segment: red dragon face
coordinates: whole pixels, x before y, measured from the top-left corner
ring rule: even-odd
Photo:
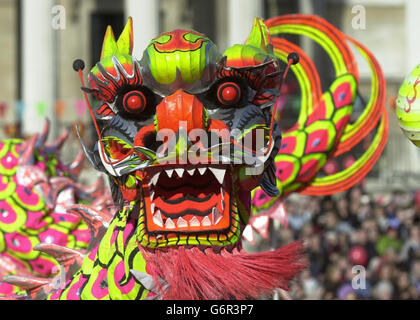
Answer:
[[[268,32],[262,21],[256,19],[253,30],[246,44],[232,46],[221,56],[212,41],[202,34],[193,31],[177,30],[163,34],[152,40],[139,62],[132,57],[132,29],[130,20],[119,39],[115,40],[111,28],[106,33],[101,59],[89,74],[90,87],[82,89],[93,94],[100,103],[96,113],[100,139],[92,152],[86,150],[93,164],[110,175],[115,201],[123,207],[135,207],[138,217],[137,240],[143,247],[161,247],[171,245],[231,245],[238,241],[249,217],[251,190],[260,185],[271,195],[276,195],[276,184],[272,169],[273,156],[278,152],[281,137],[280,130],[272,116],[278,98],[281,75],[279,64],[273,53]]]

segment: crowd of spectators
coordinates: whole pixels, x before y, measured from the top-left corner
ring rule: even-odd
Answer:
[[[347,192],[333,197],[306,197],[299,195],[289,196],[285,201],[289,227],[276,229],[278,240],[282,244],[298,239],[304,239],[307,250],[308,267],[292,285],[290,295],[295,299],[420,299],[420,192],[405,192],[397,191],[389,194],[375,195],[367,193],[359,186],[351,189]]]

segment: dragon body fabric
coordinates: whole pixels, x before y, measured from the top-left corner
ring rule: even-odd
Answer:
[[[83,164],[83,152],[78,156],[73,163],[67,166],[60,161],[59,152],[68,136],[67,131],[54,143],[50,145],[45,144],[50,124],[46,123],[44,131],[40,136],[36,135],[26,142],[16,139],[7,140],[0,143],[0,172],[1,176],[0,207],[0,277],[13,274],[32,276],[32,281],[39,281],[43,278],[59,273],[59,265],[54,257],[57,254],[71,256],[73,260],[79,256],[81,251],[87,251],[90,240],[90,230],[81,217],[87,209],[83,203],[89,203],[92,210],[97,209],[110,216],[107,208],[112,201],[108,192],[104,189],[103,180],[99,179],[95,185],[87,188],[77,183],[76,179],[79,174]],[[20,291],[19,285],[13,285],[2,282],[0,286],[0,296],[9,296]]]
[[[87,85],[81,88],[97,100],[97,107],[91,111],[99,139],[92,149],[81,143],[91,165],[109,176],[113,201],[118,209],[112,219],[107,219],[97,210],[83,210],[93,237],[87,250],[73,250],[61,257],[58,253],[66,250],[50,250],[67,272],[60,281],[11,275],[3,280],[8,283],[19,284],[27,289],[25,297],[59,299],[241,299],[264,297],[276,288],[288,289],[288,284],[305,266],[302,242],[296,241],[273,251],[249,254],[241,246],[242,233],[251,216],[274,210],[283,197],[292,192],[316,195],[325,195],[345,190],[361,180],[373,166],[383,150],[387,136],[387,114],[384,108],[384,78],[379,65],[367,49],[319,17],[293,14],[264,21],[256,19],[246,43],[234,45],[221,54],[209,37],[194,31],[180,30],[164,33],[151,41],[140,61],[132,56],[133,39],[131,18],[117,40],[111,28],[107,28],[100,60],[90,72]],[[273,38],[281,34],[296,34],[310,37],[324,48],[333,63],[336,78],[323,93],[319,77],[312,60],[297,46],[282,38]],[[294,73],[300,86],[301,107],[297,122],[290,130],[282,131],[278,123],[281,116],[281,86],[289,69]],[[350,117],[358,95],[358,71],[348,42],[352,43],[368,61],[372,71],[372,89],[370,98],[359,118],[351,122]],[[333,174],[322,176],[318,174],[327,161],[351,150],[373,130],[376,134],[364,154],[349,167]],[[74,258],[74,252],[80,252],[79,258]],[[78,70],[84,84],[80,66]]]

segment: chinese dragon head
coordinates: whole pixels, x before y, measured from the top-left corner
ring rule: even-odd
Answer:
[[[100,62],[94,67],[89,76],[90,87],[84,89],[95,96],[101,105],[97,111],[97,117],[101,127],[100,136],[92,157],[97,167],[108,174],[116,196],[113,201],[122,205],[138,206],[137,242],[146,248],[188,245],[225,246],[237,244],[250,213],[251,191],[262,182],[271,193],[276,187],[268,172],[280,147],[281,135],[279,127],[273,119],[273,109],[277,102],[282,72],[278,59],[274,56],[267,27],[258,19],[246,44],[234,46],[221,55],[213,42],[204,35],[193,31],[176,30],[162,34],[151,42],[139,62],[132,57],[132,29],[130,20],[117,42],[110,27],[106,34]],[[252,143],[258,139],[260,143]]]

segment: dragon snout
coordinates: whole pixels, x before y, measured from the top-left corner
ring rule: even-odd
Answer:
[[[189,134],[194,129],[198,129],[207,130],[207,113],[203,105],[196,96],[187,93],[181,90],[179,90],[169,96],[164,98],[162,102],[156,107],[156,118],[155,125],[156,131],[167,129],[177,132],[182,125]]]

